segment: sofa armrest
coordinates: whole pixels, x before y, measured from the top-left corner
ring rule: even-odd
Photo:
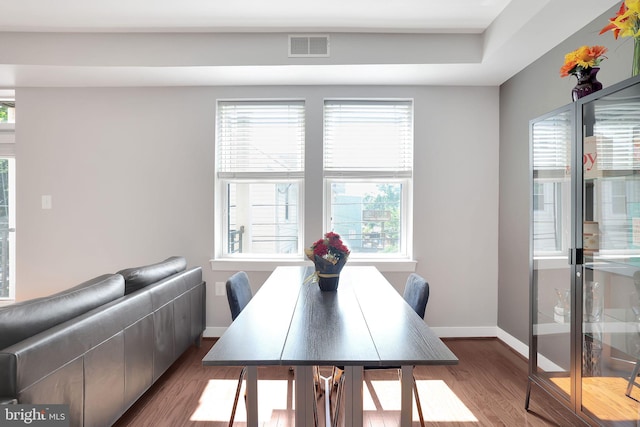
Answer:
[[[0,401],[4,402],[8,399],[12,399],[17,397],[17,387],[16,378],[17,366],[16,355],[9,353],[4,353],[0,352]]]

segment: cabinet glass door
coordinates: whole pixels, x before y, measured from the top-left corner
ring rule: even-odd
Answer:
[[[531,122],[532,190],[531,252],[533,261],[531,282],[532,318],[532,343],[530,343],[531,375],[539,381],[543,381],[561,398],[570,400],[571,392],[571,267],[568,256],[571,238],[571,176],[572,138],[574,126],[574,108],[567,108]]]
[[[638,84],[582,105],[583,182],[582,193],[582,242],[584,254],[584,263],[577,297],[582,301],[581,313],[580,343],[581,361],[578,393],[582,411],[606,426],[638,425],[640,418],[640,386],[635,374],[638,367],[640,351],[640,99]]]

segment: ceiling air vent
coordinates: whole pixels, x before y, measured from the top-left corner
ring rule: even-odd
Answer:
[[[329,57],[329,35],[289,35],[289,57]]]

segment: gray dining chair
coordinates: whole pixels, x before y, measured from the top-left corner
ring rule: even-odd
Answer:
[[[234,321],[253,297],[248,276],[244,271],[239,271],[228,278],[226,282],[226,292],[232,318],[233,322]],[[243,367],[240,374],[231,414],[229,425],[229,427],[232,427],[234,420],[242,384],[243,383],[247,368]]]
[[[421,318],[424,318],[426,308],[429,298],[430,290],[428,282],[416,273],[413,273],[408,276],[403,294],[403,298]],[[344,367],[334,367],[332,376],[334,384],[336,388],[335,396],[335,408],[332,420],[332,426],[338,426],[339,416],[340,403],[344,386],[344,377],[343,373]],[[415,398],[421,426],[425,427],[423,415],[416,382],[415,375],[412,379],[413,383],[414,396]],[[363,370],[397,369],[399,378],[401,379],[401,366],[365,366]]]

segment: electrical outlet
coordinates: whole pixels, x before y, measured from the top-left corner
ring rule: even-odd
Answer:
[[[225,282],[215,282],[215,295],[218,296],[225,296],[226,294]]]

